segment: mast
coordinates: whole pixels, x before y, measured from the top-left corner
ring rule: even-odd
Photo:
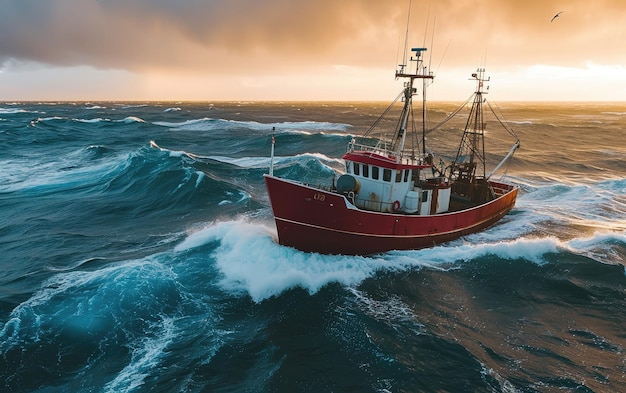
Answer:
[[[488,94],[483,91],[484,83],[490,80],[488,77],[486,80],[484,76],[485,68],[478,68],[476,73],[471,74],[471,78],[475,80],[477,85],[471,109],[466,124],[460,145],[454,163],[453,174],[455,169],[471,179],[475,178],[476,169],[480,168],[480,172],[484,178],[486,172],[485,151],[484,138],[485,124],[483,116],[483,105],[484,101],[483,94]]]
[[[423,126],[422,139],[423,151],[425,154],[425,118],[426,104],[425,100],[426,80],[435,78],[423,65],[422,52],[428,50],[425,48],[412,48],[411,51],[415,53],[415,57],[411,56],[410,61],[417,63],[413,72],[406,69],[407,64],[401,64],[399,69],[395,74],[395,78],[407,78],[408,80],[404,85],[403,98],[404,96],[404,104],[400,118],[399,127],[395,134],[392,149],[395,153],[397,160],[401,159],[406,139],[406,130],[408,123],[408,118],[412,111],[412,99],[417,90],[414,87],[414,81],[417,79],[423,79],[422,88],[423,103],[422,108],[422,120]]]

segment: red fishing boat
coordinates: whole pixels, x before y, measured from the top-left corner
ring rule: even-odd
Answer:
[[[416,249],[429,247],[480,231],[497,222],[514,207],[518,190],[516,186],[505,182],[492,180],[492,176],[519,146],[519,140],[503,121],[499,121],[516,140],[502,161],[487,175],[485,165],[485,123],[483,119],[484,89],[484,68],[471,75],[477,86],[472,98],[470,111],[456,156],[449,165],[440,168],[435,165],[432,153],[427,152],[424,135],[444,124],[461,110],[455,111],[437,126],[427,131],[425,119],[426,105],[425,95],[427,83],[433,79],[433,75],[423,64],[422,55],[426,48],[413,48],[414,55],[409,60],[414,63],[415,71],[409,71],[405,60],[396,73],[396,78],[405,78],[404,88],[390,108],[400,99],[403,105],[397,122],[387,138],[371,138],[371,132],[377,123],[359,141],[352,139],[344,156],[345,172],[327,186],[313,186],[300,181],[273,176],[274,137],[272,137],[272,164],[265,180],[278,234],[279,243],[302,251],[329,254],[365,255],[393,250]],[[408,136],[416,129],[413,125],[413,97],[417,94],[416,81],[422,81],[422,139]]]

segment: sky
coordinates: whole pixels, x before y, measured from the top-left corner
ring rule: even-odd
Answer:
[[[436,76],[428,91],[429,100],[464,101],[476,87],[469,77],[477,67],[485,67],[490,78],[489,94],[499,101],[626,101],[626,0],[223,0],[0,0],[0,101],[95,101],[100,100],[235,101],[386,101],[394,99],[403,85],[393,77],[398,64],[402,62],[405,37],[409,47],[428,47],[425,60]]]

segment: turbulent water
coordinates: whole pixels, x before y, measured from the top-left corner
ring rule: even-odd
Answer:
[[[263,179],[270,162],[271,129],[275,128],[275,174],[314,183],[328,183],[342,168],[341,157],[353,135],[361,135],[386,107],[377,103],[146,103],[0,103],[0,390],[10,392],[626,392],[626,105],[501,103],[497,108],[522,141],[506,172],[506,180],[521,186],[516,208],[489,230],[434,248],[361,257],[311,255],[279,246]],[[454,153],[462,121],[427,135],[428,146],[446,160]],[[496,139],[488,159],[494,165],[513,142],[488,124],[487,136]],[[454,109],[454,104],[433,104],[432,124]]]

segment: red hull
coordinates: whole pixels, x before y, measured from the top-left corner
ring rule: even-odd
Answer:
[[[518,188],[507,184],[491,182],[499,197],[487,203],[470,209],[455,212],[424,216],[371,212],[358,209],[353,206],[341,195],[307,186],[300,183],[271,176],[265,174],[265,179],[278,233],[279,243],[302,251],[330,254],[365,255],[400,249],[420,249],[456,239],[462,236],[483,230],[498,221],[514,207]]]

